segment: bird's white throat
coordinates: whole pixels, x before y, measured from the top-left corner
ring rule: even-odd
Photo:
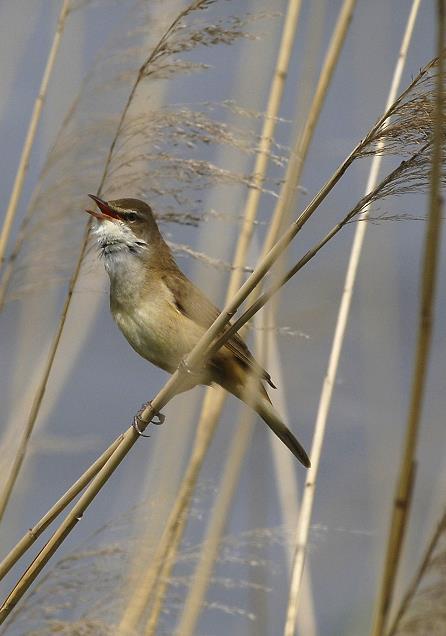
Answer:
[[[141,260],[137,257],[148,249],[148,244],[144,241],[138,238],[128,226],[121,221],[115,221],[101,220],[95,224],[94,233],[95,234],[100,252],[104,259],[105,268],[111,277],[121,274],[126,275],[129,271],[138,265],[134,262]]]
[[[98,245],[101,250],[108,250],[110,247],[110,251],[124,249],[135,244],[137,240],[132,230],[121,221],[114,221],[102,220],[95,223],[94,233],[97,239]]]

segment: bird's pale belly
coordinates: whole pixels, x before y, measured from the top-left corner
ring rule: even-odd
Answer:
[[[130,310],[120,308],[112,309],[114,319],[132,348],[144,358],[167,371],[173,373],[181,361],[192,348],[204,331],[182,315],[169,302],[156,302],[147,302]]]

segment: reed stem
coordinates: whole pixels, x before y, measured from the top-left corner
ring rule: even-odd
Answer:
[[[294,634],[297,618],[306,555],[319,467],[329,411],[345,334],[358,267],[365,235],[369,208],[367,206],[360,216],[362,222],[357,224],[349,262],[343,287],[343,292],[337,318],[331,350],[318,408],[311,452],[312,465],[308,472],[303,493],[302,505],[295,536],[295,552],[291,577],[285,632],[286,636]],[[410,11],[386,104],[385,112],[391,107],[397,96],[399,86],[420,3],[420,0],[415,0]],[[365,193],[369,194],[377,185],[379,170],[383,156],[377,153],[373,158]],[[378,152],[384,146],[382,141],[378,146]]]
[[[55,64],[69,9],[70,0],[63,0],[58,19],[56,28],[44,72],[42,78],[37,97],[35,101],[26,136],[13,186],[0,235],[0,269],[2,268],[5,258],[5,252],[16,214],[29,164],[30,157],[44,104],[50,80]]]
[[[441,185],[443,154],[444,70],[445,0],[437,0],[437,42],[438,64],[436,80],[436,89],[429,204],[429,210],[425,237],[421,284],[421,298],[419,310],[419,322],[410,403],[401,459],[398,473],[383,570],[370,636],[382,636],[385,630],[392,602],[394,589],[405,533],[408,525],[411,495],[415,477],[417,444],[426,384],[429,359],[441,235],[441,214],[442,210]]]

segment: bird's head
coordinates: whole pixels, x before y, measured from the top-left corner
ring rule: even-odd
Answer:
[[[104,256],[111,256],[115,254],[125,252],[136,255],[144,253],[147,249],[161,238],[151,207],[143,201],[132,198],[128,198],[106,201],[90,193],[89,197],[95,201],[99,210],[85,210],[97,220],[95,231],[99,246]]]

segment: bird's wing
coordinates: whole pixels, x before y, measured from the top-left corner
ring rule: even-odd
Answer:
[[[163,277],[166,285],[170,290],[174,297],[176,305],[179,311],[207,330],[218,316],[220,312],[204,294],[179,270],[173,272],[171,271]],[[243,340],[238,334],[234,334],[226,342],[224,346],[244,365],[248,367],[257,375],[268,383],[271,387],[276,388],[272,381],[268,372],[261,367],[254,358]]]

